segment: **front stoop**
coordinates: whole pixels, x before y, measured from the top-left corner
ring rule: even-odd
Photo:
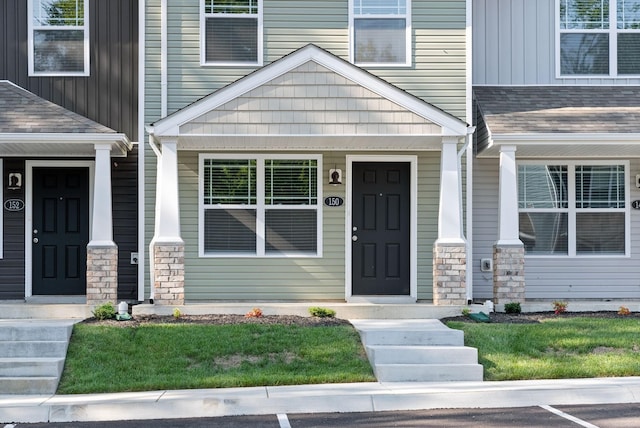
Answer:
[[[55,394],[63,369],[66,353],[74,322],[66,320],[0,320],[0,394]]]
[[[360,334],[364,346],[377,378],[381,382],[400,382],[483,381],[483,367],[477,363],[477,349],[464,346],[464,336],[462,331],[450,329],[438,320],[415,320],[397,319],[395,320],[355,320],[351,321]]]

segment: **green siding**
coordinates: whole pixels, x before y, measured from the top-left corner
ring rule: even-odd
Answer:
[[[197,202],[198,176],[198,152],[181,152],[179,156],[180,196],[182,236],[185,242],[185,279],[187,300],[342,300],[345,296],[345,255],[344,251],[345,235],[345,206],[337,208],[323,207],[323,256],[318,258],[200,258],[198,254],[198,209]],[[434,183],[439,183],[439,152],[426,152],[418,155],[418,186],[419,192],[418,215],[418,299],[432,300],[432,247],[437,235],[438,191]],[[323,183],[328,183],[328,170],[335,166],[346,171],[345,154],[323,153]],[[323,196],[345,196],[346,183],[340,187],[323,184]]]
[[[413,67],[395,68],[369,68],[370,72],[460,118],[465,118],[465,72],[466,68],[465,1],[413,1],[412,20]],[[274,61],[309,43],[313,43],[347,60],[349,48],[348,23],[348,0],[303,1],[283,0],[276,1],[264,0],[264,65]],[[216,67],[200,65],[200,39],[199,0],[182,0],[168,3],[168,73],[169,113],[181,108],[206,95],[242,77],[255,69],[250,67]],[[147,58],[159,63],[159,29],[155,20],[160,18],[154,5],[152,13],[148,14]]]

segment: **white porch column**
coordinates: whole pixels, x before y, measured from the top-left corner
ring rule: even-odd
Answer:
[[[494,281],[494,295],[495,303],[524,302],[525,298],[524,257],[524,246],[519,237],[518,188],[517,181],[516,146],[502,146],[500,150],[499,185],[498,239],[494,247],[493,261],[494,265],[493,277]]]
[[[156,194],[156,215],[155,234],[151,246],[152,253],[150,257],[152,262],[153,293],[154,303],[169,305],[184,305],[184,242],[181,237],[178,177],[177,141],[162,141],[162,149],[158,164]]]
[[[433,247],[433,299],[435,305],[463,305],[467,303],[466,288],[466,245],[462,229],[462,210],[461,177],[457,152],[458,137],[443,137],[441,157],[441,168],[438,224],[438,238]]]
[[[113,218],[111,172],[111,144],[96,144],[92,215],[91,232],[91,239],[87,246],[87,304],[99,304],[110,301],[116,304],[117,298],[118,249],[113,239]]]
[[[498,215],[499,229],[499,234],[497,244],[502,245],[522,245],[519,236],[518,203],[517,171],[515,151],[516,153],[516,146],[502,146],[500,153],[499,180],[499,211]]]

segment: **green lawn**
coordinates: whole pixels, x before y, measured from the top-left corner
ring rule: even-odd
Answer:
[[[565,318],[559,317],[545,320],[538,324],[469,323],[453,321],[447,323],[448,327],[463,330],[465,334],[465,344],[478,349],[480,362],[484,367],[484,380],[556,379],[567,378],[640,376],[640,320],[631,318],[627,319],[587,318]]]
[[[147,324],[134,327],[119,327],[84,324],[77,324],[74,328],[63,373],[58,390],[59,394],[226,387],[239,387],[269,385],[357,382],[375,381],[358,334],[351,326],[311,327],[249,324],[227,325]]]

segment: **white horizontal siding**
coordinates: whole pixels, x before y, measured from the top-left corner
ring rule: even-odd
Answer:
[[[631,257],[574,257],[525,257],[525,271],[526,299],[640,299],[640,293],[640,210],[631,209]],[[491,272],[480,272],[480,258],[492,258],[493,245],[497,239],[498,199],[498,159],[476,159],[474,170],[473,278],[474,298],[484,299],[493,297],[493,280]],[[640,160],[631,160],[629,186],[632,201],[640,198],[640,190],[635,185],[635,172],[640,169]]]

